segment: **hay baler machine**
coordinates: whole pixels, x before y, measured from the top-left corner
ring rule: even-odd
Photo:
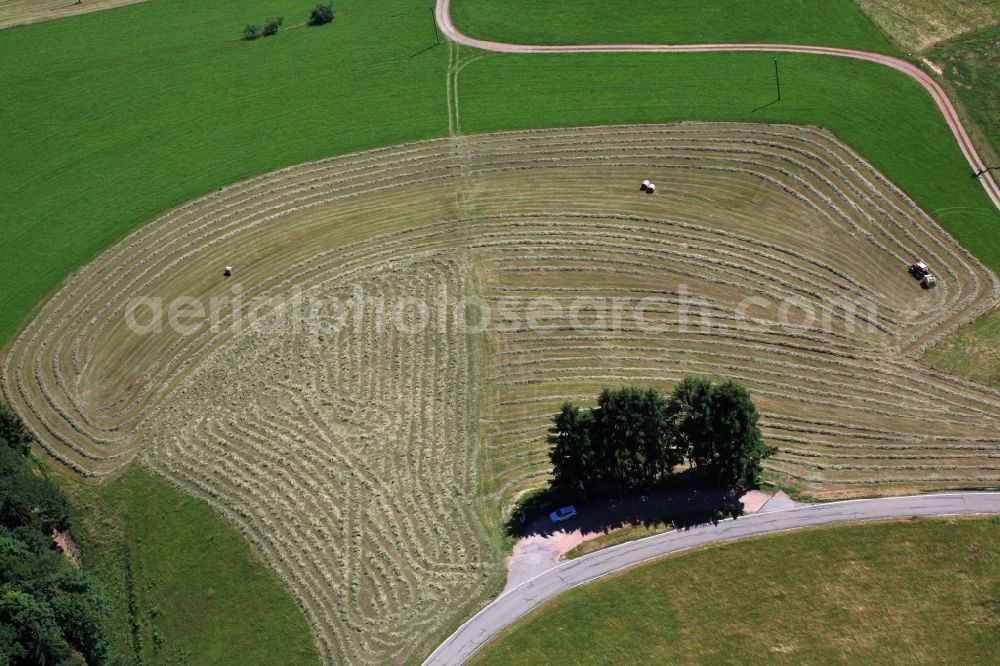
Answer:
[[[937,278],[932,274],[930,269],[926,263],[920,260],[918,260],[909,267],[908,271],[914,278],[920,281],[921,286],[925,289],[930,289],[936,287],[938,282]]]

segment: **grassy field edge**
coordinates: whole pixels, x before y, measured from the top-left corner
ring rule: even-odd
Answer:
[[[1000,641],[993,628],[1000,620],[997,615],[1000,526],[995,518],[934,519],[873,522],[805,529],[689,550],[621,571],[569,591],[548,602],[503,631],[469,661],[474,664],[529,664],[557,659],[595,665],[627,656],[639,661],[702,662],[735,659],[789,662],[870,659],[889,661],[990,660],[1000,653]]]
[[[81,549],[85,567],[94,571],[112,599],[112,613],[109,624],[116,654],[128,656],[123,663],[264,663],[281,653],[284,664],[320,664],[319,653],[305,618],[289,594],[237,529],[203,502],[189,496],[135,462],[121,477],[100,486],[74,481],[60,474],[53,475],[74,503],[77,526],[73,534]]]

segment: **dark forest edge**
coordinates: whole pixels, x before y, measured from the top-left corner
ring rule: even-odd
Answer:
[[[72,528],[71,505],[62,491],[37,472],[30,456],[31,437],[18,417],[5,406],[0,404],[0,663],[15,665],[87,664],[91,666],[112,663],[105,623],[111,606],[100,585],[91,574],[77,569],[56,545],[54,537]]]

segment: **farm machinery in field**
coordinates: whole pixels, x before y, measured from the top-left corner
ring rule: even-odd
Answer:
[[[930,269],[926,263],[920,260],[918,260],[909,267],[908,271],[913,277],[920,281],[920,285],[925,289],[931,289],[937,286],[938,281],[937,277],[932,274]]]

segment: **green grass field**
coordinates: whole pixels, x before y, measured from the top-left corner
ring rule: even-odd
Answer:
[[[567,592],[520,621],[470,661],[476,664],[752,663],[995,663],[1000,657],[1000,525],[990,520],[920,520],[818,529],[713,547],[665,559]]]
[[[319,656],[306,622],[299,609],[238,531],[201,501],[193,499],[134,464],[124,476],[104,487],[64,480],[62,484],[78,512],[74,534],[81,548],[85,567],[96,574],[112,599],[113,609],[109,628],[120,663],[148,664],[267,663],[280,654],[282,664],[319,664]]]
[[[452,0],[454,24],[469,36],[500,41],[539,44],[629,43],[641,42],[675,44],[717,42],[801,43],[858,48],[872,51],[893,52],[891,44],[853,0],[771,0],[757,3],[740,0],[633,0],[613,3],[589,0]]]
[[[1000,329],[1000,310],[995,309],[981,317],[972,324],[960,330],[925,355],[924,362],[933,367],[948,373],[964,377],[1000,390]]]

